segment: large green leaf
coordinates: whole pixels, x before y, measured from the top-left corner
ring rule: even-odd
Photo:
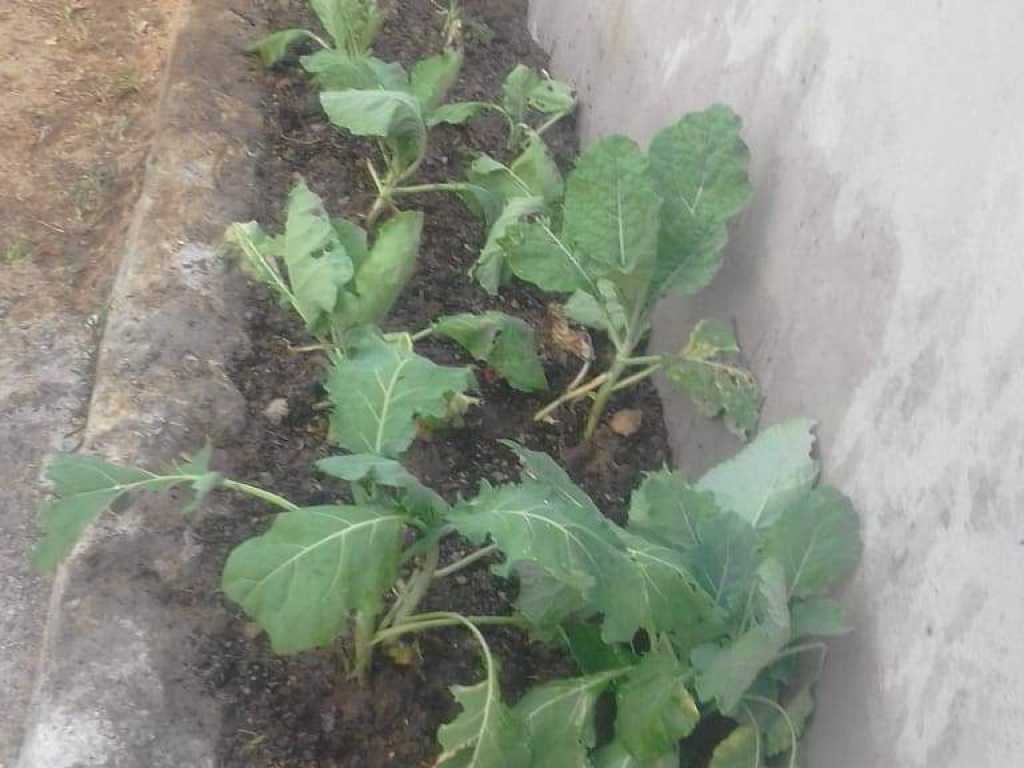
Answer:
[[[727,107],[716,104],[703,112],[686,115],[677,123],[659,132],[650,144],[651,165],[658,193],[664,202],[661,215],[655,284],[660,294],[671,293],[691,294],[708,284],[720,267],[722,251],[728,239],[728,224],[745,206],[752,192],[747,173],[749,151],[740,137],[741,120]]]
[[[583,673],[588,674],[618,670],[636,665],[638,658],[633,652],[630,646],[623,644],[606,644],[601,637],[600,627],[590,622],[577,621],[565,625],[561,633],[561,637],[574,661]]]
[[[441,53],[418,61],[411,72],[410,81],[411,92],[419,102],[423,114],[429,114],[443,103],[449,91],[458,78],[463,62],[463,53],[456,49],[447,49]]]
[[[334,40],[336,48],[344,50],[353,55],[367,53],[384,21],[376,0],[310,0],[310,4],[328,33]]]
[[[672,547],[681,553],[698,545],[697,528],[699,521],[708,519],[720,513],[710,492],[698,490],[688,483],[678,471],[662,470],[656,472],[648,473],[631,497],[628,515],[629,529]]]
[[[513,713],[525,725],[532,754],[531,768],[589,768],[588,752],[596,743],[595,709],[600,696],[621,673],[617,670],[583,677],[559,680],[533,688],[517,703]]]
[[[731,510],[755,526],[765,526],[773,523],[786,508],[801,498],[813,485],[818,475],[820,464],[810,456],[814,441],[812,430],[814,423],[806,419],[795,419],[761,431],[757,437],[733,458],[715,467],[702,477],[696,486],[701,490],[710,491],[723,509]]]
[[[752,526],[734,513],[724,511],[697,521],[697,544],[684,552],[685,559],[699,586],[713,598],[715,604],[735,617],[744,607],[760,561],[758,536]]]
[[[514,122],[519,123],[524,122],[529,108],[547,114],[570,113],[575,106],[575,98],[571,88],[565,83],[541,76],[525,65],[519,63],[507,76],[503,84],[502,106]]]
[[[296,308],[312,330],[323,317],[332,314],[338,301],[339,292],[353,277],[353,263],[340,240],[320,197],[311,191],[301,179],[290,192],[283,243],[283,259],[287,268],[289,281]]]
[[[549,220],[544,217],[531,221],[524,221],[509,227],[504,242],[510,268],[515,275],[547,291],[569,293],[583,289],[593,295],[599,295],[596,282],[581,259],[560,236],[555,233]]]
[[[495,311],[489,311],[482,314],[467,313],[443,317],[433,325],[434,332],[452,339],[461,345],[476,359],[488,365],[506,379],[512,387],[521,391],[529,392],[547,389],[547,382],[538,354],[534,330],[529,324],[517,318]]]
[[[661,203],[651,178],[651,170],[648,159],[633,140],[616,135],[600,140],[581,155],[572,174],[568,178],[564,205],[564,238],[594,277],[614,272],[617,276],[629,276],[628,280],[636,288],[625,293],[641,301],[640,290],[646,290],[647,281],[653,271],[657,249],[658,217]],[[612,278],[621,283],[625,277]]]
[[[613,527],[578,489],[568,487],[538,459],[541,474],[519,484],[486,489],[475,499],[456,507],[448,521],[461,533],[478,544],[490,536],[506,555],[505,573],[517,561],[531,561],[556,580],[582,593],[593,610],[603,613],[603,635],[608,642],[627,642],[645,622],[644,606],[635,600],[641,577]]]
[[[443,419],[447,415],[449,399],[476,386],[474,376],[468,368],[452,368],[439,366],[412,351],[412,344],[408,334],[388,340],[371,330],[355,338],[344,356],[337,358],[326,382],[333,408],[330,423],[332,440],[353,453],[369,453],[392,457],[400,455],[410,445],[416,434],[416,417]]]
[[[621,532],[621,537],[641,577],[639,590],[633,597],[643,607],[643,612],[647,619],[649,632],[669,633],[678,652],[685,655],[696,646],[721,636],[726,631],[725,614],[716,604],[712,596],[699,586],[683,553],[648,540],[642,536]]]
[[[162,476],[139,468],[120,466],[90,455],[58,454],[49,461],[45,475],[53,487],[54,499],[42,505],[39,514],[42,536],[33,549],[32,560],[34,567],[42,571],[54,571],[70,553],[88,527],[122,497],[142,491],[161,491],[180,486],[190,486],[194,498],[182,508],[184,512],[190,511],[212,490],[222,484],[221,474],[209,470],[210,448],[204,448],[190,460]]]
[[[776,558],[785,566],[789,594],[800,598],[824,593],[850,575],[856,568],[862,549],[858,515],[847,498],[832,487],[822,486],[809,491],[803,498],[786,508],[776,522],[766,531],[764,551],[766,555]]]
[[[640,758],[632,755],[620,741],[616,740],[598,750],[593,757],[593,768],[680,768],[678,749],[673,749],[665,754],[653,759]]]
[[[762,752],[766,758],[793,751],[798,746],[796,742],[803,734],[808,721],[814,710],[814,700],[809,686],[805,686],[789,699],[783,707],[786,716],[773,708],[765,708],[769,713],[767,720],[759,720],[762,731]]]
[[[700,714],[694,700],[685,685],[686,669],[669,653],[651,651],[616,691],[617,713],[615,723],[615,738],[634,756],[648,760],[654,760],[674,750],[679,740],[689,735],[700,720]]]
[[[722,741],[715,747],[708,768],[760,768],[763,753],[759,751],[758,731],[751,725],[744,725],[735,729]]]
[[[396,214],[379,227],[372,249],[357,262],[354,278],[349,288],[341,293],[335,326],[342,330],[365,324],[375,324],[385,317],[414,272],[422,234],[423,213],[410,211]]]
[[[435,763],[435,768],[531,768],[531,754],[525,727],[501,699],[496,663],[485,644],[484,649],[486,676],[481,683],[470,687],[455,685],[451,690],[462,711],[455,720],[439,727],[437,739],[444,750]]]
[[[764,560],[759,569],[756,597],[753,607],[756,614],[752,627],[722,648],[709,653],[695,652],[690,656],[697,670],[696,687],[702,701],[708,703],[715,702],[723,713],[732,714],[745,694],[754,683],[761,671],[773,663],[790,638],[790,624],[784,573],[781,565],[775,560]]]
[[[243,265],[253,276],[271,287],[281,301],[291,305],[303,320],[310,332],[318,334],[324,331],[336,308],[341,292],[353,277],[353,262],[321,200],[301,179],[289,194],[284,233],[276,238],[268,237],[256,222],[236,223],[228,229],[226,240],[236,245],[244,256]]]
[[[375,57],[363,55],[353,56],[341,50],[325,49],[299,59],[303,69],[311,75],[319,88],[326,91],[341,91],[349,89],[366,90],[379,89],[397,91],[407,91],[409,87],[409,78],[402,65],[396,62],[385,62]]]
[[[560,637],[560,625],[571,619],[580,620],[587,618],[593,612],[581,588],[566,583],[552,576],[533,561],[526,560],[515,563],[510,570],[517,576],[519,588],[515,604],[517,612],[528,620],[534,633],[544,640],[553,641]]]
[[[752,373],[737,364],[739,348],[731,328],[716,321],[702,320],[694,329],[687,344],[666,368],[667,377],[676,387],[688,395],[701,413],[710,418],[722,415],[727,426],[736,434],[745,439],[755,430],[759,415],[761,398],[760,389]]]
[[[486,102],[455,102],[454,103],[444,104],[436,108],[426,115],[426,126],[430,128],[443,124],[460,125],[468,121],[490,106]]]
[[[369,136],[384,139],[390,150],[393,162],[397,169],[404,170],[412,166],[422,157],[426,147],[427,132],[418,101],[413,95],[401,91],[387,90],[346,90],[325,92],[320,95],[321,103],[332,124],[359,136]]]
[[[468,182],[487,190],[503,203],[518,197],[541,197],[545,205],[550,205],[561,200],[564,188],[562,176],[543,139],[535,134],[531,134],[524,150],[508,166],[485,154],[477,157],[471,165],[467,177]]]
[[[507,261],[508,256],[505,239],[510,229],[529,216],[539,213],[543,210],[543,199],[539,197],[520,197],[510,199],[503,207],[500,214],[490,229],[486,242],[479,257],[470,270],[471,274],[489,294],[496,295],[501,285],[507,281],[509,269]]]
[[[833,599],[824,597],[812,597],[806,600],[794,602],[791,606],[792,641],[808,636],[839,636],[849,633],[851,629],[846,617],[846,613],[842,605]]]
[[[378,614],[382,606],[382,597],[397,577],[402,533],[408,518],[383,507],[339,506],[310,507],[277,515],[269,531],[238,546],[229,556],[223,572],[222,589],[234,601],[267,632],[276,653],[293,653],[328,645],[346,630],[352,613]]]
[[[266,36],[250,46],[249,51],[257,54],[265,67],[272,67],[286,57],[291,46],[303,40],[314,39],[312,34],[304,29],[293,28],[276,31]]]

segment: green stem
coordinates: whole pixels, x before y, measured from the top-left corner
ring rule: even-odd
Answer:
[[[620,391],[636,384],[652,375],[663,367],[664,363],[660,362],[650,366],[639,372],[621,380],[614,386],[613,391]]]
[[[557,113],[535,130],[538,135],[542,135],[559,121],[569,114],[569,112],[564,111]]]
[[[440,546],[438,542],[428,550],[420,567],[410,580],[407,588],[400,598],[401,606],[394,612],[393,624],[402,624],[415,610],[425,595],[431,584],[440,559]]]
[[[447,183],[442,183],[426,184],[398,187],[393,188],[389,193],[393,196],[397,196],[419,194],[433,192],[456,192],[476,190],[481,190],[482,188],[473,184],[457,182],[451,182]]]
[[[609,374],[605,373],[598,376],[593,379],[586,384],[579,386],[564,393],[554,401],[550,403],[534,415],[534,421],[542,421],[549,415],[556,410],[563,404],[572,400],[578,399],[601,386],[605,383]]]
[[[791,735],[791,745],[790,754],[788,762],[788,768],[796,768],[796,764],[798,748],[798,738],[796,729],[786,709],[776,702],[768,698],[755,695],[747,695],[743,697],[745,700],[761,704],[776,709],[785,722]]]
[[[369,671],[372,663],[375,632],[375,617],[371,612],[357,611],[354,630],[354,647],[355,653],[354,672],[361,686],[366,683]]]
[[[478,550],[443,568],[435,571],[433,578],[438,579],[446,577],[461,570],[486,557],[500,550],[497,544],[492,544]]]
[[[287,511],[296,511],[300,509],[299,506],[280,496],[255,486],[232,480],[226,479],[222,481],[222,486],[226,489],[234,491],[260,499]]]
[[[657,363],[663,362],[665,356],[659,355],[645,355],[647,356],[625,357],[621,357],[620,359],[623,364],[629,366],[636,366],[651,365]]]
[[[430,629],[459,625],[482,626],[508,626],[525,627],[529,624],[524,618],[515,616],[463,616],[459,614],[441,612],[420,614],[410,617],[409,621],[377,632],[371,644],[376,645],[401,636]]]
[[[433,326],[429,326],[411,335],[412,342],[420,341],[430,336],[434,331]]]
[[[598,392],[589,414],[584,432],[583,441],[588,443],[595,433],[608,401],[615,390],[619,379],[626,367],[617,357],[611,369],[604,375],[607,377]]]

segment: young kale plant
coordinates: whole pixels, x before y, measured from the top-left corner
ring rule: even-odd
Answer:
[[[541,420],[563,404],[589,395],[594,397],[584,434],[587,440],[593,435],[610,396],[661,370],[710,417],[721,413],[732,430],[745,437],[756,425],[761,394],[753,376],[736,363],[738,348],[732,329],[720,322],[699,322],[683,349],[672,355],[637,355],[637,351],[649,331],[652,312],[661,296],[689,296],[710,282],[720,265],[729,222],[743,209],[751,193],[747,172],[749,153],[740,136],[740,120],[729,108],[719,105],[690,115],[655,135],[647,155],[632,140],[618,135],[599,140],[581,156],[567,181],[560,223],[547,214],[523,218],[506,227],[494,249],[492,264],[508,265],[514,274],[548,291],[572,293],[564,309],[573,320],[607,333],[615,351],[609,370],[569,390],[536,415]]]
[[[301,318],[309,331],[330,353],[332,368],[327,385],[333,396],[332,439],[350,450],[397,457],[413,439],[418,421],[430,423],[456,417],[473,401],[465,393],[475,387],[475,379],[468,368],[440,367],[414,352],[413,343],[433,334],[454,341],[479,362],[489,367],[519,391],[533,392],[548,388],[533,329],[520,319],[495,311],[478,314],[466,313],[439,317],[430,327],[412,335],[406,332],[382,333],[376,326],[383,321],[414,271],[422,230],[422,213],[404,211],[381,224],[371,247],[365,230],[344,219],[331,217],[320,198],[301,179],[290,192],[283,233],[271,237],[255,222],[233,224],[226,237],[241,250],[243,266]]]
[[[46,534],[36,551],[36,565],[52,569],[71,549],[84,528],[122,497],[184,485],[196,491],[193,505],[218,487],[239,492],[279,508],[269,530],[235,548],[223,569],[222,590],[266,631],[277,653],[298,653],[349,638],[354,651],[352,671],[361,681],[371,672],[375,648],[433,628],[464,626],[480,646],[485,668],[481,683],[451,688],[462,712],[437,732],[441,751],[436,767],[655,766],[696,765],[701,721],[732,723],[726,737],[711,747],[710,767],[796,765],[798,739],[813,707],[811,687],[818,671],[800,672],[802,656],[823,662],[827,647],[817,638],[847,632],[842,609],[827,593],[855,569],[861,551],[858,517],[846,498],[832,488],[816,485],[819,467],[811,457],[811,422],[796,420],[765,430],[735,458],[718,466],[695,483],[667,470],[649,474],[633,495],[626,527],[614,525],[548,456],[508,443],[524,465],[521,482],[495,487],[485,484],[477,498],[450,506],[394,460],[371,453],[329,458],[318,463],[319,470],[353,483],[354,503],[302,507],[267,491],[228,479],[209,469],[207,451],[164,475],[109,464],[88,456],[58,456],[48,469],[57,497],[42,513]],[[501,698],[497,663],[483,631],[492,624],[520,627],[569,649],[580,674],[539,685],[512,706]],[[422,613],[418,608],[432,584],[493,555],[504,555],[494,572],[520,581],[514,615],[466,616],[455,610]],[[440,542],[458,532],[478,548],[451,564],[441,565]],[[596,711],[606,700],[612,727],[599,741]]]
[[[331,42],[313,32],[299,27],[276,31],[252,45],[251,50],[258,54],[265,66],[271,67],[283,60],[292,46],[304,40],[313,40],[321,49],[318,53],[302,58],[303,66],[312,74],[316,75],[330,68],[332,62],[343,68],[347,62],[355,62],[367,59],[372,45],[383,23],[383,15],[376,0],[310,0],[310,4]]]

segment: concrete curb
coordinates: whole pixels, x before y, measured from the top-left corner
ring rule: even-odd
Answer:
[[[240,54],[255,30],[226,0],[186,0],[176,18],[174,43],[166,71],[156,133],[121,264],[100,349],[84,449],[115,460],[156,468],[208,437],[217,443],[240,430],[246,405],[225,375],[227,364],[246,349],[243,295],[219,258],[217,245],[228,221],[246,219],[254,188],[254,156],[262,125],[250,60]],[[199,552],[168,500],[151,499],[95,529],[57,576],[52,593],[37,682],[17,766],[21,768],[185,768],[213,766],[219,727],[219,709],[187,672],[193,630],[204,618],[170,599],[170,584]]]

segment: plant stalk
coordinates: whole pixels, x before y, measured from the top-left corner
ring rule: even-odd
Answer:
[[[362,611],[357,611],[354,630],[354,645],[355,649],[354,672],[360,685],[366,684],[372,662],[375,631],[375,618],[373,614]]]
[[[578,399],[601,386],[606,382],[609,374],[605,373],[598,376],[593,379],[586,384],[577,387],[566,392],[539,411],[534,416],[534,421],[541,421],[545,419],[563,404],[573,400]]]
[[[443,578],[455,573],[492,554],[500,550],[497,544],[492,544],[478,550],[468,555],[441,569],[436,570],[433,576],[434,579],[438,579]]]
[[[392,622],[395,626],[404,623],[415,610],[424,597],[432,582],[440,559],[440,547],[438,542],[428,550],[420,567],[410,580],[407,588],[400,598],[401,604],[395,613]]]
[[[301,507],[278,495],[255,486],[232,480],[226,479],[222,481],[222,488],[234,491],[260,499],[287,511],[297,511]]]
[[[617,358],[611,369],[605,374],[606,379],[598,391],[589,413],[584,432],[583,441],[585,443],[590,441],[595,433],[608,401],[615,390],[619,379],[627,366]]]
[[[441,613],[425,613],[410,617],[409,621],[401,624],[397,624],[387,629],[378,631],[372,642],[375,645],[394,639],[403,635],[423,631],[429,629],[468,624],[476,626],[514,626],[523,627],[527,626],[527,621],[521,617],[513,616],[462,616],[458,614],[439,612]]]

